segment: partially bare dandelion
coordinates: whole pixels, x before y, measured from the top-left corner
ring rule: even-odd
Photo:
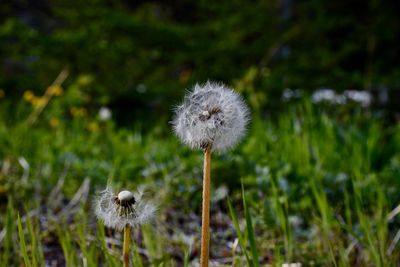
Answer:
[[[208,82],[203,85],[196,84],[193,88],[185,97],[183,103],[176,108],[174,120],[172,122],[175,132],[182,142],[193,148],[205,148],[209,143],[212,147],[212,150],[222,152],[234,146],[244,135],[246,131],[246,126],[249,120],[249,111],[241,96],[236,93],[222,83]]]
[[[108,187],[100,193],[95,203],[95,213],[98,219],[104,222],[105,226],[121,231],[127,224],[134,228],[150,221],[154,217],[155,209],[156,211],[155,205],[150,202],[143,199],[143,191],[140,190],[136,192],[125,191],[125,190],[118,193],[113,192],[112,187]]]
[[[109,185],[105,190],[101,192],[95,202],[95,211],[97,218],[104,222],[106,226],[120,231],[124,229],[123,256],[123,267],[129,267],[129,255],[131,236],[131,229],[148,222],[154,217],[155,209],[156,211],[155,205],[150,202],[143,199],[143,191],[141,190],[134,192],[124,190],[116,194]]]

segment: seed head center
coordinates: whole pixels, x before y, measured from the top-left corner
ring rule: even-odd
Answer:
[[[124,190],[124,191],[119,192],[118,196],[115,199],[116,203],[121,206],[126,207],[132,205],[136,203],[136,201],[133,194],[129,191]]]
[[[215,114],[221,113],[222,111],[219,107],[215,107],[208,110],[204,110],[199,116],[199,118],[201,121],[205,121],[208,120]]]

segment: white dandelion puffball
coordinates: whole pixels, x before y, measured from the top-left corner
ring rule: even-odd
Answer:
[[[198,149],[203,148],[209,144],[212,146],[212,150],[222,152],[234,146],[245,134],[246,130],[246,126],[249,120],[249,110],[241,96],[228,87],[221,83],[208,82],[203,85],[196,84],[193,88],[184,98],[184,102],[175,109],[175,116],[172,123],[175,132],[182,142],[192,148]]]
[[[98,116],[101,122],[102,121],[106,121],[110,120],[112,116],[112,112],[109,108],[105,107],[102,107],[99,109]]]
[[[125,190],[118,193],[119,194],[114,193],[111,187],[107,187],[104,191],[100,192],[95,201],[95,213],[98,219],[104,222],[105,226],[121,231],[127,224],[134,227],[144,224],[150,221],[154,216],[156,209],[155,205],[150,202],[143,199],[143,191],[133,192],[127,191]]]

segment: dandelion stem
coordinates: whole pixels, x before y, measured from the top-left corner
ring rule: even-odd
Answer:
[[[131,227],[128,223],[124,228],[124,234],[123,251],[123,266],[125,267],[129,267],[129,252],[131,233]]]
[[[201,246],[200,267],[208,267],[209,257],[209,231],[210,209],[210,178],[211,156],[211,144],[208,144],[204,152],[203,186],[202,207],[202,229],[201,242]]]

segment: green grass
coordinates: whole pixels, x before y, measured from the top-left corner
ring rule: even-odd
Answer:
[[[227,188],[230,201],[225,195],[212,202],[211,236],[211,260],[221,266],[280,266],[286,262],[299,262],[306,266],[395,266],[400,260],[400,245],[392,243],[400,223],[399,215],[389,221],[386,216],[400,203],[400,125],[386,123],[380,116],[354,108],[333,110],[328,107],[316,107],[305,101],[271,117],[254,116],[248,135],[240,146],[227,154],[213,156],[212,179],[214,189]],[[109,181],[117,188],[135,188],[144,184],[149,195],[157,200],[159,207],[155,222],[134,231],[131,255],[135,266],[189,266],[198,261],[200,228],[202,153],[184,148],[172,134],[167,119],[162,118],[149,128],[137,123],[128,128],[117,128],[112,121],[102,122],[96,118],[94,111],[83,117],[73,117],[68,112],[68,104],[61,99],[53,99],[34,125],[28,126],[24,121],[32,110],[27,103],[18,103],[11,113],[6,104],[0,107],[0,258],[0,266],[42,266],[52,260],[68,266],[121,266],[121,233],[104,228],[94,217],[92,204],[96,191],[103,189]],[[55,127],[49,126],[49,120],[56,116],[60,123]],[[231,248],[237,237],[239,246]]]

